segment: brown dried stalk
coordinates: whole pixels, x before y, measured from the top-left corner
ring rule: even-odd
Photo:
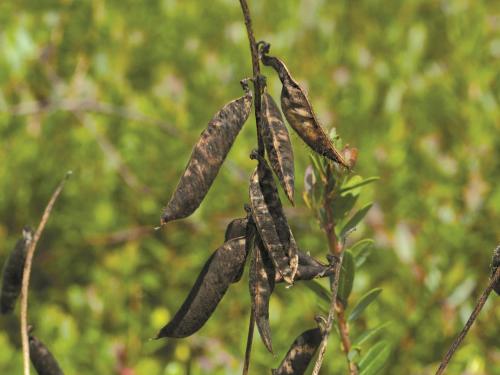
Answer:
[[[37,243],[43,231],[51,213],[53,207],[64,186],[66,181],[73,172],[68,171],[63,179],[53,193],[44,211],[43,215],[30,245],[27,251],[23,272],[22,286],[21,291],[21,306],[20,313],[23,360],[24,375],[30,375],[30,364],[29,343],[27,318],[28,312],[28,291],[33,258]]]
[[[488,285],[483,292],[479,298],[474,309],[464,327],[460,333],[454,341],[445,355],[435,375],[443,374],[453,355],[460,345],[482,309],[488,298],[494,286],[500,279],[500,267],[498,267],[495,272],[492,276]]]
[[[338,310],[338,322],[341,339],[348,364],[350,375],[357,375],[358,371],[356,365],[349,360],[347,356],[350,349],[350,340],[348,334],[348,326],[343,314],[344,308],[341,303],[337,303],[337,298],[340,275],[344,251],[344,244],[340,242],[336,235],[334,230],[335,224],[333,217],[331,197],[329,195],[328,189],[325,189],[324,196],[324,207],[327,219],[323,229],[327,237],[330,253],[338,259],[335,265],[334,275],[335,275],[333,283],[331,287],[332,292],[329,311],[326,324],[324,328],[323,338],[320,346],[318,355],[313,370],[312,375],[318,375],[323,362],[329,337],[335,318],[335,311]],[[329,181],[332,173],[331,168],[327,168],[327,173],[326,180]]]

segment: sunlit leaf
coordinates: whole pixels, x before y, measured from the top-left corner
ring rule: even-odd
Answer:
[[[343,259],[339,281],[338,293],[338,297],[342,302],[344,306],[347,306],[349,296],[352,290],[355,273],[355,267],[353,254],[348,249],[344,253]]]
[[[373,375],[378,374],[383,367],[387,360],[390,354],[391,350],[389,344],[385,341],[381,341],[368,350],[366,354],[359,363],[360,370],[360,375]]]

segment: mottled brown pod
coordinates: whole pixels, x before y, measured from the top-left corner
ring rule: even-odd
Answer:
[[[300,375],[304,374],[308,366],[319,346],[322,339],[322,334],[320,328],[315,328],[306,331],[296,338],[292,344],[287,354],[277,369],[272,370],[272,375]]]
[[[248,222],[248,218],[244,217],[246,218],[237,218],[232,220],[228,225],[225,232],[225,242],[232,239],[239,237],[245,237],[246,233],[246,227]]]
[[[500,267],[500,246],[499,244],[494,251],[493,255],[491,268],[492,270],[492,276],[494,275],[498,267]],[[500,279],[498,279],[496,283],[493,286],[493,288],[498,295],[500,295]]]
[[[30,359],[38,374],[39,375],[63,375],[63,372],[59,366],[55,358],[45,345],[38,339],[35,336],[31,335],[29,337],[29,345]]]
[[[308,280],[312,280],[316,278],[328,277],[334,274],[334,264],[326,265],[321,263],[312,257],[303,252],[299,250],[298,253],[298,262],[299,262],[297,270],[294,281]],[[280,274],[275,274],[275,282],[280,283],[284,281]]]
[[[283,277],[287,283],[292,284],[298,265],[297,247],[294,241],[281,204],[278,193],[272,174],[271,170],[264,159],[253,152],[252,158],[258,158],[258,165],[251,177],[249,191],[253,219],[260,237],[271,258],[276,269]]]
[[[294,204],[294,161],[292,147],[288,132],[284,123],[280,110],[271,96],[266,91],[262,96],[261,104],[263,124],[262,129],[263,140],[271,166],[291,203]]]
[[[264,246],[259,238],[256,242],[250,268],[250,275],[249,284],[253,310],[256,324],[263,342],[268,350],[273,353],[270,327],[269,320],[269,301],[275,285],[275,272],[274,267]]]
[[[189,294],[179,310],[171,321],[161,329],[156,338],[169,337],[178,338],[187,337],[199,330],[209,318],[226,292],[230,284],[241,274],[241,270],[244,266],[246,256],[245,247],[245,237],[240,237],[228,241],[218,248],[205,264]]]
[[[338,163],[347,168],[349,168],[342,155],[335,148],[330,139],[321,126],[304,91],[298,83],[293,79],[284,63],[279,59],[268,55],[264,53],[261,58],[264,65],[270,66],[276,70],[282,83],[281,100],[281,107],[288,122],[295,131],[309,147],[317,153],[330,159]]]
[[[207,127],[202,133],[200,138],[194,147],[189,161],[183,174],[169,202],[163,212],[161,219],[162,225],[170,221],[187,217],[197,209],[206,195],[238,134],[249,115],[252,104],[252,94],[248,87],[246,80],[241,82],[246,92],[244,96],[228,103],[212,118]]]
[[[12,312],[21,290],[24,266],[28,248],[33,238],[33,232],[31,228],[25,227],[22,234],[23,235],[22,239],[18,240],[14,248],[5,263],[2,274],[2,284],[0,292],[0,310],[2,314],[6,314]]]

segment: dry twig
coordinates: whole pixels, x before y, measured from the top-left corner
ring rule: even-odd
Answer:
[[[23,360],[24,375],[30,375],[30,364],[28,326],[27,320],[28,310],[28,291],[33,258],[37,243],[43,231],[48,220],[53,207],[64,186],[65,182],[72,172],[69,171],[53,193],[44,211],[43,215],[29,247],[27,251],[23,272],[21,295],[21,306],[20,313]]]

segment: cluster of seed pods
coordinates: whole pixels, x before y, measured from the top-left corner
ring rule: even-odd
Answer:
[[[323,264],[299,249],[285,215],[274,178],[276,176],[289,201],[294,205],[294,158],[289,133],[279,107],[267,91],[265,76],[254,77],[260,80],[259,85],[262,89],[260,100],[260,135],[268,158],[254,150],[250,157],[258,162],[249,180],[249,204],[245,205],[246,216],[232,220],[227,227],[224,242],[208,259],[186,299],[172,319],[161,329],[156,338],[170,337],[179,338],[191,335],[200,329],[214,312],[230,285],[241,279],[247,258],[251,258],[249,269],[249,289],[253,315],[263,343],[269,351],[273,352],[269,314],[269,302],[277,282],[292,285],[298,280],[309,280],[320,277],[333,276],[334,264]],[[249,115],[253,97],[246,80],[242,80],[245,96],[228,103],[214,115],[194,147],[189,161],[161,217],[161,224],[187,217],[198,208],[214,181],[231,147]],[[281,109],[291,127],[313,151],[332,160],[344,168],[349,166],[320,125],[304,92],[292,77],[283,62],[275,57],[268,56],[269,44],[259,42],[262,63],[276,70],[283,86],[281,96]],[[320,343],[323,333],[319,327],[302,333],[295,341],[278,369],[273,370],[273,374],[303,374]]]

